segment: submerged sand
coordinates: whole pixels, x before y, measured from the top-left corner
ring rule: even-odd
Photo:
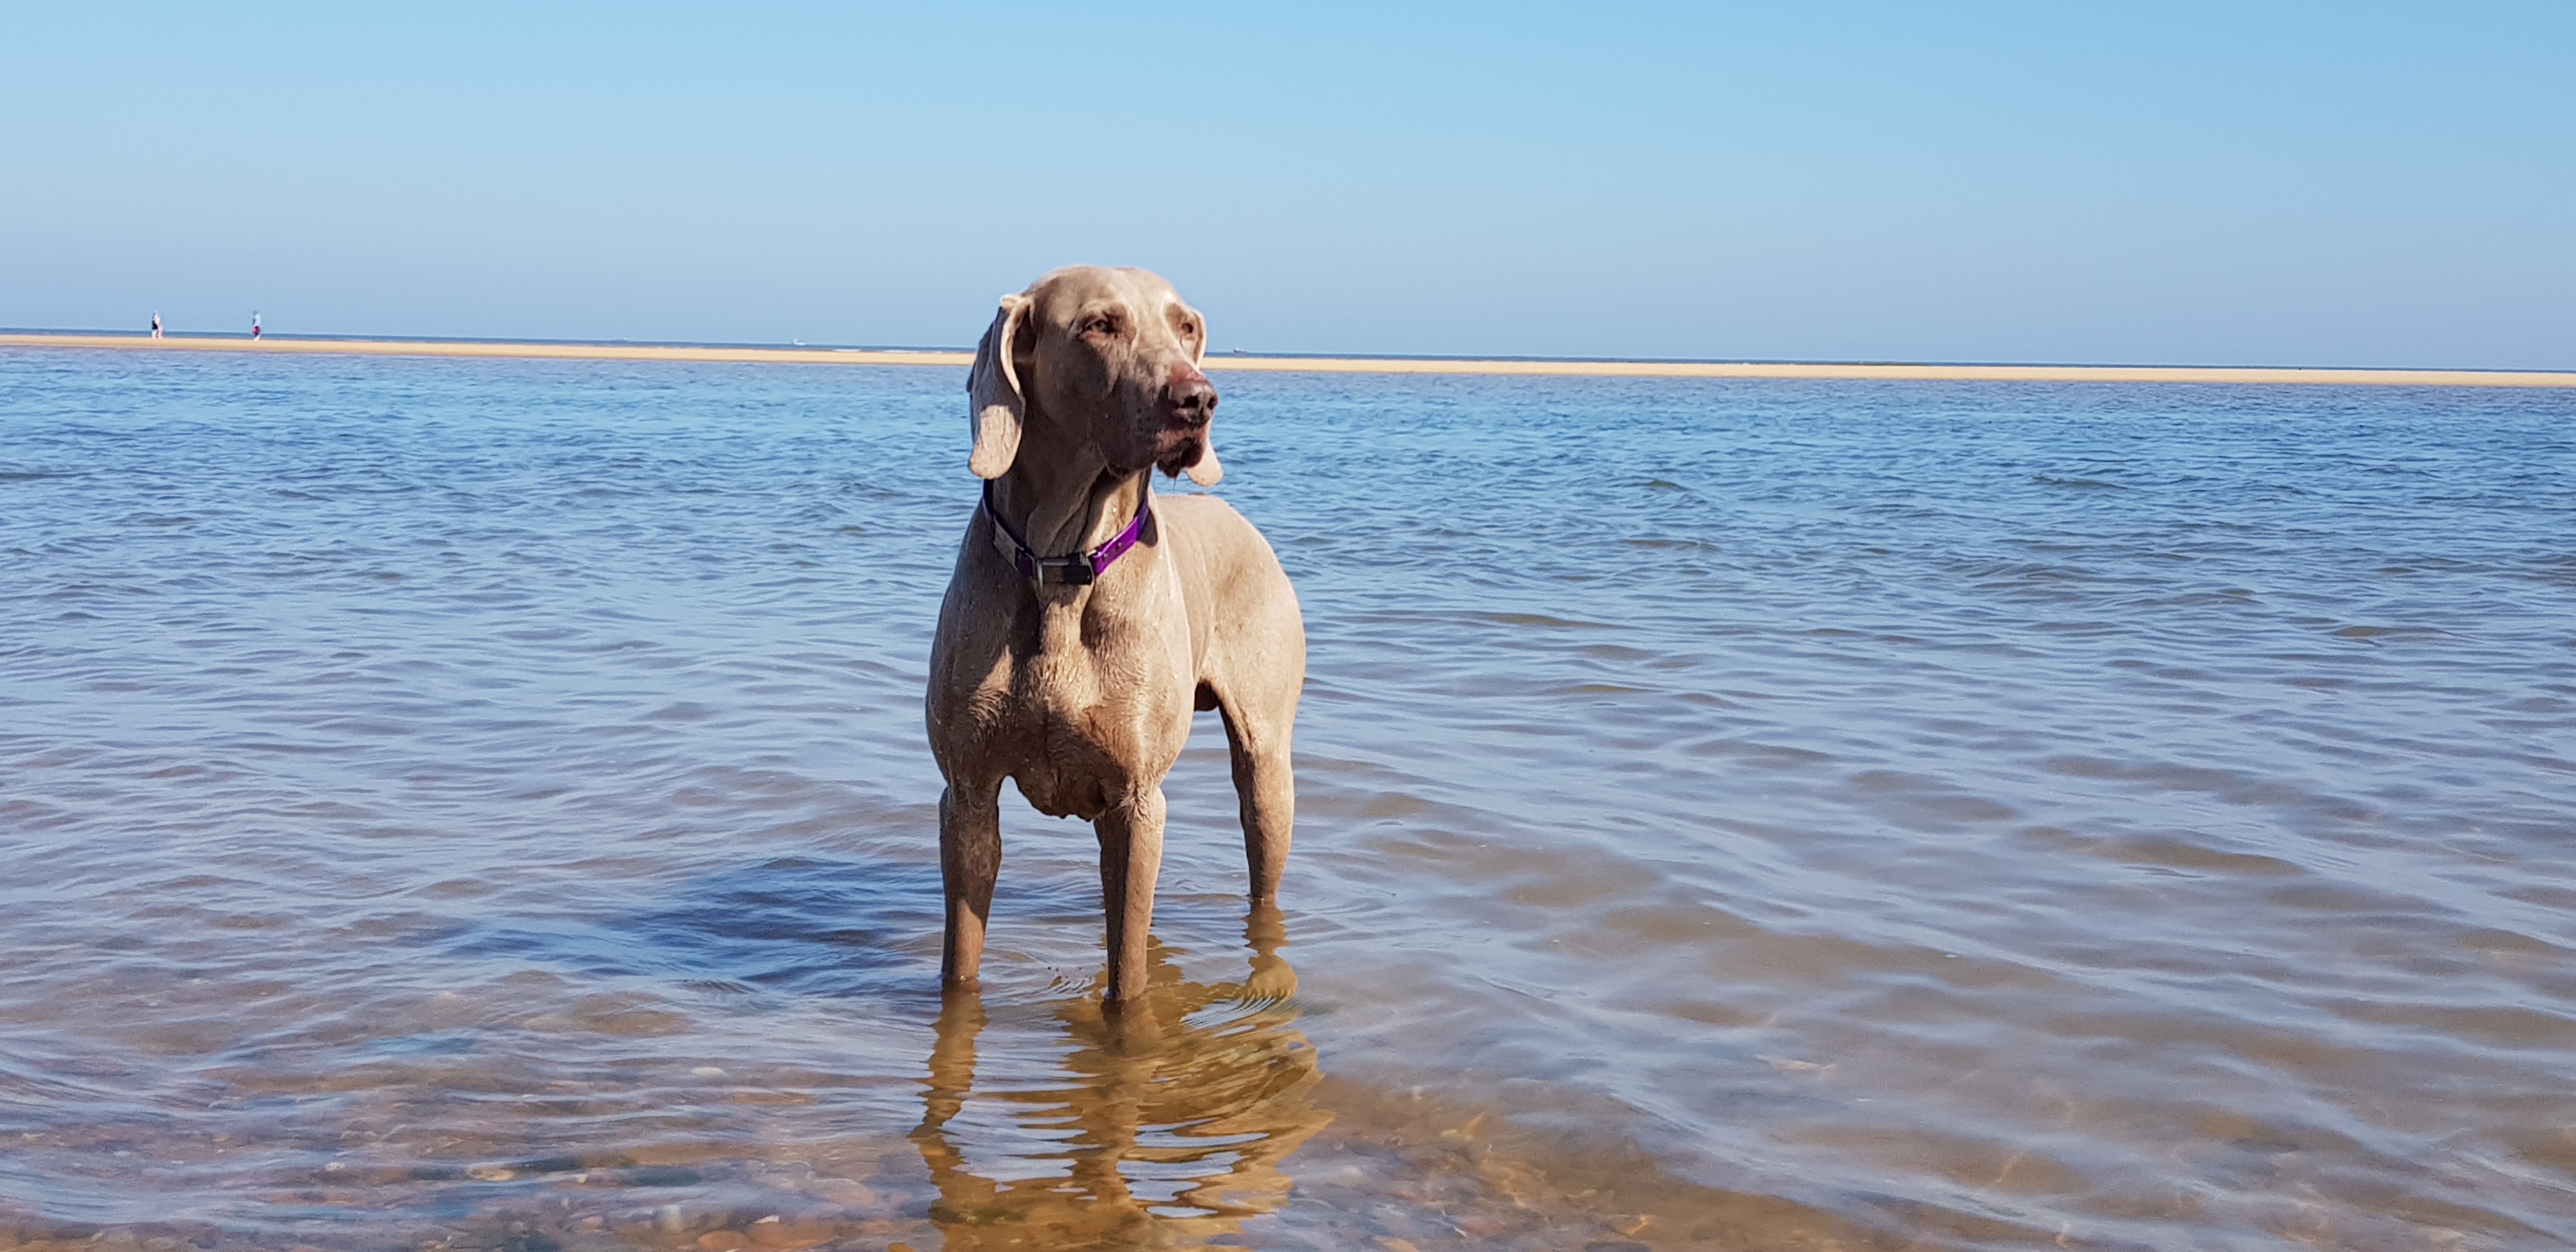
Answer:
[[[1918,381],[2013,381],[2521,387],[2576,387],[2576,372],[2268,367],[2086,366],[1892,363],[1824,363],[1378,358],[1218,355],[1204,362],[1207,369],[1270,372]],[[0,346],[462,357],[825,364],[963,366],[972,363],[968,352],[832,348],[332,339],[148,338],[127,335],[3,334]]]

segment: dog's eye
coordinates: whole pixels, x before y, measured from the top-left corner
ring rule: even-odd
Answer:
[[[1119,328],[1115,317],[1103,315],[1087,320],[1082,327],[1082,333],[1089,335],[1114,335]]]

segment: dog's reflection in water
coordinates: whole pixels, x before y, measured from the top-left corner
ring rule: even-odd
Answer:
[[[1023,1080],[975,1090],[978,1045],[989,1019],[974,992],[951,993],[938,1020],[921,1125],[912,1135],[940,1196],[930,1211],[949,1249],[1137,1247],[1184,1243],[1235,1231],[1243,1219],[1274,1211],[1287,1201],[1291,1183],[1281,1161],[1331,1119],[1310,1098],[1321,1077],[1315,1052],[1296,1029],[1295,975],[1279,952],[1285,934],[1276,909],[1257,909],[1246,924],[1251,969],[1245,981],[1208,985],[1183,982],[1159,946],[1153,950],[1148,992],[1143,1001],[1109,1017],[1091,996],[1055,1008],[1053,1050],[1071,1042],[1054,1082]],[[979,1171],[968,1155],[992,1160],[978,1130],[999,1118],[1019,1153]]]

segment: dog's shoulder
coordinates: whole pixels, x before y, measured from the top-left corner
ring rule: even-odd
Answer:
[[[1298,630],[1295,592],[1275,552],[1259,530],[1225,501],[1209,494],[1158,495],[1156,509],[1171,534],[1171,549],[1195,612],[1206,612],[1233,630],[1258,621],[1271,632]]]
[[[1156,514],[1172,534],[1174,551],[1181,560],[1201,566],[1209,574],[1223,580],[1244,569],[1277,569],[1278,562],[1264,535],[1226,501],[1213,495],[1193,493],[1157,495]]]
[[[1155,511],[1169,525],[1192,540],[1219,543],[1240,543],[1247,539],[1265,543],[1256,527],[1222,498],[1208,493],[1158,494],[1155,499]]]

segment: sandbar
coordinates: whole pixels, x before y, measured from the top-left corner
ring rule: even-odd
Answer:
[[[1217,354],[1202,363],[1208,370],[1258,372],[1876,381],[1995,381],[2097,383],[2172,383],[2576,388],[2576,372],[2438,369],[1779,362],[1331,357]],[[176,337],[157,339],[136,335],[0,333],[0,347],[457,357],[868,365],[967,366],[973,355],[964,351],[593,343],[312,338]]]

